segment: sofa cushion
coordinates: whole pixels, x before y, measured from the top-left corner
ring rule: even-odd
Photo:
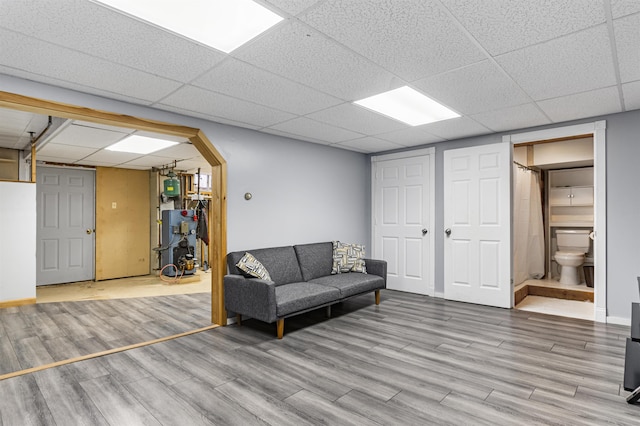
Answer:
[[[292,246],[271,248],[257,249],[251,250],[251,254],[268,270],[272,280],[276,285],[280,285],[289,283],[302,281],[302,274],[300,270],[295,252]],[[227,264],[230,274],[243,275],[236,265],[239,260],[243,257],[246,251],[230,252],[227,257]]]
[[[303,278],[306,282],[316,278],[326,276],[331,274],[333,259],[333,249],[331,241],[323,243],[318,243],[299,245],[294,246],[298,259]]]
[[[349,297],[364,292],[385,288],[385,282],[383,278],[379,276],[370,274],[366,274],[351,272],[353,273],[344,273],[317,278],[310,282],[313,283],[335,288],[340,290],[341,298]]]
[[[365,260],[364,262],[365,252],[365,245],[341,243],[340,241],[333,241],[333,262],[331,274],[339,274],[345,272],[355,272],[366,273]]]
[[[250,253],[246,252],[244,256],[236,263],[236,266],[247,275],[251,277],[259,278],[264,280],[271,281],[270,275],[266,268]]]
[[[275,287],[276,303],[276,312],[278,317],[281,317],[328,303],[340,299],[340,291],[334,287],[305,282],[297,282]]]

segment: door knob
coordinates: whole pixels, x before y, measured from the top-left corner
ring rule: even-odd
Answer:
[[[451,230],[452,229],[448,228],[445,231],[445,235],[446,233],[447,237],[451,235]]]
[[[592,240],[596,239],[595,238],[595,231],[593,231],[589,234],[589,238]]]
[[[90,235],[91,234],[93,233],[93,230],[91,229],[86,229],[86,234]]]
[[[425,228],[424,227],[421,231],[423,236],[425,236],[428,232],[429,231]]]

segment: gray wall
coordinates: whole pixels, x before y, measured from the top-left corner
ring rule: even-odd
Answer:
[[[640,300],[636,277],[640,274],[640,110],[539,127],[434,144],[436,150],[435,193],[436,216],[435,221],[435,294],[442,294],[444,290],[444,226],[443,151],[450,149],[502,142],[502,135],[602,120],[607,121],[606,138],[607,191],[607,316],[630,320],[631,310],[631,302]],[[423,148],[428,145],[412,149]]]
[[[172,113],[41,84],[0,74],[0,90],[34,97],[198,128],[202,129],[228,163],[228,250],[238,250],[299,243],[338,240],[369,244],[370,225],[369,160],[364,154],[303,142]],[[253,193],[252,201],[245,201],[244,192]]]

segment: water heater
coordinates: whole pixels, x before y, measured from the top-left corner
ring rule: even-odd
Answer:
[[[162,274],[171,277],[194,274],[196,270],[195,266],[196,262],[195,254],[197,218],[194,210],[166,210],[162,212],[161,254]]]

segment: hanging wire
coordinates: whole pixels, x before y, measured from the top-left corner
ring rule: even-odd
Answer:
[[[539,171],[524,165],[515,161],[512,162],[518,166],[518,168],[519,168],[523,170],[532,172],[537,173],[539,173]]]

